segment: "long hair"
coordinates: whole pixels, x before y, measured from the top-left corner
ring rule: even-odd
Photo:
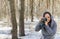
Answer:
[[[50,23],[49,21],[48,25],[51,26],[52,16],[50,12],[44,12],[43,16],[44,18],[46,14],[49,14],[50,18]]]
[[[49,14],[51,18],[51,13],[49,12],[44,12],[43,16],[44,18],[46,14]]]

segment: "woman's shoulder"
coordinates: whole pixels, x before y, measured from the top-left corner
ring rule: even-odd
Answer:
[[[54,20],[51,21],[54,23],[56,23],[56,21]]]
[[[52,20],[52,24],[57,26],[57,22],[54,20]]]

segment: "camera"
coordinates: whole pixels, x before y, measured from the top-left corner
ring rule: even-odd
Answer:
[[[46,20],[47,22],[47,18],[43,17],[40,21],[40,27],[44,27],[45,23]]]

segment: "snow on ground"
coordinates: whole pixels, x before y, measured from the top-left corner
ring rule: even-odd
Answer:
[[[27,35],[23,37],[19,37],[19,38],[26,39],[40,39],[41,35],[40,33],[36,32],[30,32],[29,34],[25,34]]]
[[[0,39],[11,39],[12,36],[11,35],[1,34],[0,35]]]
[[[34,31],[35,27],[38,22],[38,19],[36,22],[32,22],[28,21],[26,22],[25,20],[25,32],[26,36],[20,37],[18,35],[18,38],[25,39],[40,39],[41,37],[41,31],[37,32]],[[6,27],[2,27],[3,25],[1,24],[5,23],[1,21],[0,24],[0,39],[11,39],[12,35],[11,37],[11,31],[12,27],[7,27],[7,24],[6,26],[5,24]],[[60,39],[60,32],[57,32],[55,36],[55,39]],[[19,33],[18,32],[18,34],[19,34]]]

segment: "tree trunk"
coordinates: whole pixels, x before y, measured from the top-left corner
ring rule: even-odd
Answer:
[[[18,39],[17,36],[17,25],[15,12],[15,0],[9,0],[10,4],[11,13],[11,17],[12,27],[12,39]]]
[[[21,8],[20,12],[19,23],[19,36],[25,36],[24,27],[24,1],[26,0],[21,0]]]
[[[50,5],[50,0],[46,0],[47,2],[46,1],[47,5],[47,9],[49,9]]]
[[[33,0],[30,0],[31,10],[31,22],[33,22]]]
[[[54,0],[52,0],[52,16],[54,13]]]

